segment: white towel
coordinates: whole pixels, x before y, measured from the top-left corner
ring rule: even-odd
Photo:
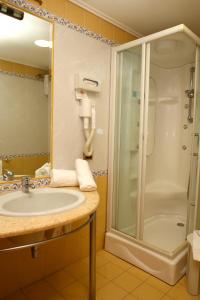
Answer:
[[[198,230],[194,230],[193,232],[192,247],[193,255],[193,259],[197,261],[200,261],[200,231]]]
[[[85,160],[80,159],[76,159],[75,164],[76,172],[80,188],[81,191],[93,191],[97,189],[97,187],[90,169],[88,162]]]
[[[52,169],[51,174],[51,179],[50,186],[53,187],[74,186],[78,186],[78,182],[75,170],[71,170],[57,169]]]
[[[50,163],[45,163],[44,165],[39,168],[35,171],[35,177],[42,176],[50,176],[50,172],[51,168]]]

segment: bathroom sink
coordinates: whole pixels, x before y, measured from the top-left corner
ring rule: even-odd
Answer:
[[[36,216],[60,213],[64,211],[68,211],[72,209],[81,205],[85,200],[84,194],[78,191],[67,189],[62,189],[45,188],[41,189],[31,190],[29,193],[24,193],[20,191],[11,193],[5,195],[0,198],[0,215],[17,217],[24,216]]]

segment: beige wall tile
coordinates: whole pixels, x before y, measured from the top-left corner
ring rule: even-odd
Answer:
[[[100,18],[97,16],[87,11],[85,11],[84,14],[84,26],[88,29],[99,34],[101,34],[101,18]]]
[[[3,170],[7,169],[12,171],[15,173],[13,174],[24,175],[33,175],[35,174],[35,170],[39,168],[45,163],[49,161],[49,157],[48,155],[45,155],[41,156],[23,157],[19,157],[12,159],[10,159],[6,161],[4,159],[3,164]]]
[[[114,34],[115,26],[114,26],[110,23],[102,19],[101,18],[100,26],[101,32],[100,32],[102,35],[103,36],[106,38],[111,39],[109,40],[114,40]]]
[[[118,43],[122,44],[127,42],[127,33],[123,30],[117,27],[115,27],[114,32],[114,41]]]
[[[43,2],[43,7],[48,10],[52,12],[61,17],[65,17],[65,4],[66,0],[56,0],[56,3],[55,0],[46,0],[44,1]]]
[[[126,42],[127,42],[137,39],[136,37],[131,34],[127,32],[126,33]]]
[[[68,1],[66,1],[65,4],[65,17],[74,23],[79,25],[84,26],[84,13],[85,11],[80,7]]]
[[[79,25],[84,26],[90,30],[116,42],[120,43],[124,43],[132,40],[136,38],[136,37],[119,28],[108,22],[72,3],[67,0],[43,0],[43,7],[48,10],[55,14],[68,19],[74,23]],[[37,6],[39,4],[33,0],[28,0]]]
[[[45,70],[29,66],[28,66],[21,64],[8,61],[7,61],[0,59],[0,68],[1,70],[11,72],[20,73],[33,76],[40,74],[46,74],[47,72],[47,70]]]

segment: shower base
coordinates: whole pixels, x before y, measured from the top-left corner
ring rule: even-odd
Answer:
[[[156,215],[149,218],[144,221],[144,229],[143,240],[149,244],[166,251],[172,252],[176,249],[184,242],[186,235],[186,218],[182,216],[178,215],[166,215],[162,214],[160,215]],[[122,230],[121,231],[129,235],[134,237],[135,227],[129,227]]]
[[[180,250],[177,254],[172,257],[167,257],[166,255],[159,253],[155,250],[151,250],[144,245],[138,243],[125,237],[121,236],[114,232],[107,232],[105,240],[105,250],[142,269],[147,272],[171,285],[173,285],[184,275],[186,270],[187,250],[187,245],[185,244]],[[149,225],[148,230],[152,230],[162,225],[157,223],[152,221],[151,225]],[[164,219],[159,221],[164,227],[169,225]],[[167,233],[164,233],[162,239],[163,243],[165,238],[167,239]],[[153,238],[153,236],[150,237]]]

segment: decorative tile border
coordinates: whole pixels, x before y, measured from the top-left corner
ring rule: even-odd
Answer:
[[[0,74],[11,76],[17,77],[25,79],[29,79],[39,81],[43,81],[43,78],[40,77],[36,75],[37,76],[34,76],[22,73],[13,72],[7,71],[0,69]]]
[[[53,14],[45,9],[37,6],[30,3],[26,2],[26,0],[7,0],[8,3],[13,4],[19,7],[20,8],[24,9],[33,13],[48,20],[50,20],[56,22],[61,25],[66,26],[66,27],[86,35],[87,36],[111,46],[115,46],[119,44],[114,42],[113,41],[106,38],[101,35],[91,31],[84,27],[77,25],[73,23],[67,19],[65,19]]]
[[[31,157],[46,156],[51,154],[48,152],[40,152],[42,153],[38,153],[22,154],[24,153],[20,154],[13,154],[9,155],[5,154],[0,154],[0,159],[3,160],[11,160],[16,158],[27,157]]]
[[[21,181],[20,180],[16,180],[12,182],[14,183],[7,183],[1,182],[0,185],[0,193],[2,193],[7,191],[14,192],[12,191],[17,191],[22,189]],[[30,180],[30,184],[31,184],[33,188],[38,188],[46,186],[49,186],[50,182],[50,178],[49,177],[45,177],[43,178],[38,178],[32,179]],[[106,176],[108,175],[108,171],[106,170],[93,170],[92,173],[94,177],[101,176]]]
[[[0,183],[0,194],[1,192],[12,191],[17,191],[22,189],[21,181],[17,180],[12,183]],[[50,178],[42,178],[40,179],[36,179],[30,180],[30,184],[31,184],[33,188],[38,188],[42,187],[47,186],[50,184]]]
[[[93,176],[97,177],[98,176],[107,176],[108,174],[108,170],[92,170],[92,172]]]

